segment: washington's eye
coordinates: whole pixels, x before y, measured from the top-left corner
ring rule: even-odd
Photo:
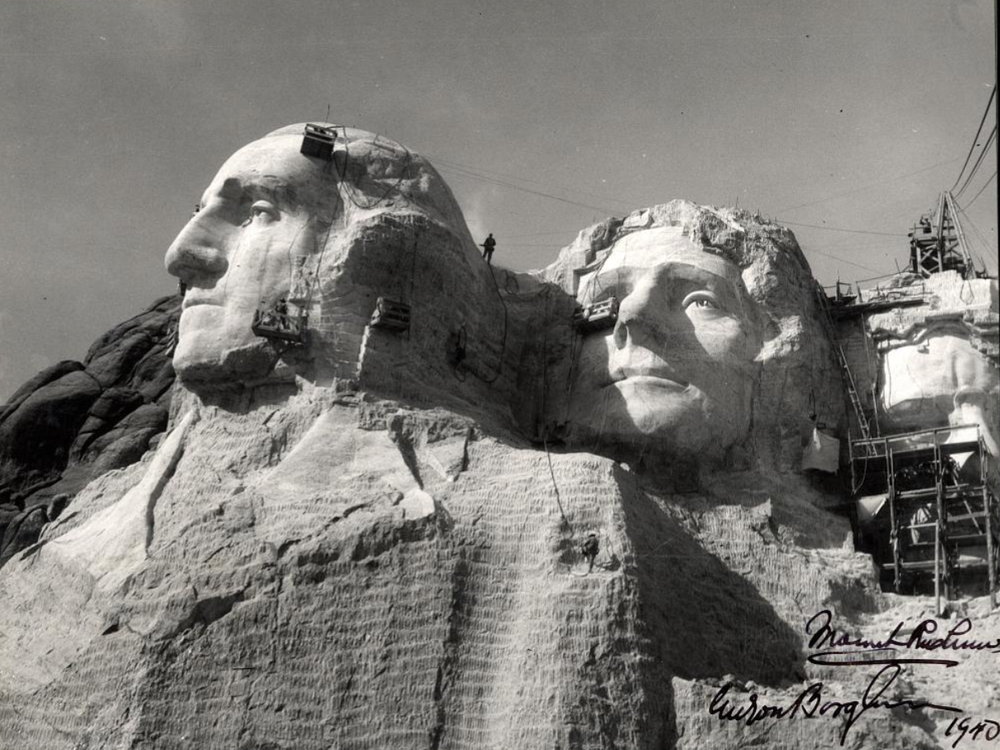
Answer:
[[[704,290],[689,293],[683,300],[682,307],[686,309],[693,306],[695,309],[710,310],[717,310],[722,308],[718,300],[714,293]]]
[[[264,200],[258,200],[250,207],[250,220],[255,220],[259,218],[268,221],[276,220],[279,214],[275,206],[269,202]]]

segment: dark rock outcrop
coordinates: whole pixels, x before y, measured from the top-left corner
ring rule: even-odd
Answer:
[[[13,517],[7,525],[0,541],[0,565],[6,563],[12,556],[37,542],[42,530],[47,523],[56,520],[68,503],[70,496],[64,493],[55,496],[50,501],[32,506]]]
[[[35,509],[50,503],[58,495],[72,496],[90,480],[111,469],[120,468],[140,459],[151,439],[164,430],[174,374],[170,358],[182,299],[172,296],[158,299],[149,309],[109,330],[93,344],[83,362],[64,360],[47,368],[22,385],[0,409],[0,540],[16,517],[20,526],[18,534],[20,549],[27,545],[30,532],[45,515]],[[0,544],[0,562],[10,557]]]

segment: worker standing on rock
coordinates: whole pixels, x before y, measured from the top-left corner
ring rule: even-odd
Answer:
[[[486,261],[488,265],[491,265],[492,256],[496,245],[496,242],[491,232],[482,245],[484,249],[483,253],[483,257]]]
[[[588,574],[592,571],[595,563],[596,557],[599,551],[599,543],[595,534],[591,533],[581,546],[581,551],[585,559],[588,563]]]

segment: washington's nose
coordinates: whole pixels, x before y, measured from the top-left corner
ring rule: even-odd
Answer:
[[[215,233],[208,231],[201,214],[196,214],[188,223],[172,243],[165,256],[165,265],[168,272],[190,286],[197,286],[200,282],[213,281],[223,275],[229,266],[221,240]]]

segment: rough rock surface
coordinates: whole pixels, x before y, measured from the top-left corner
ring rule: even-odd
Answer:
[[[214,303],[224,311],[188,309],[183,378],[170,400],[171,431],[137,462],[106,471],[89,483],[35,545],[15,554],[0,575],[0,737],[5,747],[170,749],[481,748],[940,748],[953,715],[944,708],[860,707],[872,671],[814,665],[805,623],[825,609],[842,632],[874,638],[924,619],[926,602],[881,595],[870,557],[854,552],[848,521],[825,510],[838,494],[800,468],[798,424],[812,407],[835,424],[843,420],[842,400],[830,384],[831,352],[805,264],[791,234],[772,225],[679,202],[642,210],[629,219],[639,231],[648,217],[676,220],[688,237],[729,245],[728,229],[742,223],[740,281],[768,325],[752,383],[760,408],[743,449],[718,461],[673,466],[652,444],[633,460],[558,443],[560,415],[573,381],[575,285],[567,280],[613,242],[622,221],[592,227],[545,272],[514,274],[482,265],[464,227],[450,228],[417,208],[436,175],[413,154],[346,129],[359,186],[379,200],[348,196],[362,219],[342,222],[319,254],[320,293],[304,297],[317,338],[296,349],[253,340],[241,326],[240,289]],[[231,222],[233,208],[211,195],[168,253],[168,266],[208,296],[233,265],[217,262],[227,244],[199,245],[221,213],[232,250],[298,236],[299,206],[268,205]],[[991,654],[967,650],[943,680],[919,664],[869,690],[882,698],[954,702],[974,717],[995,711]],[[298,155],[298,130],[294,144],[266,140],[246,152],[287,169],[296,191],[271,190],[273,201],[314,190],[332,203],[344,186]],[[375,298],[388,287],[414,303],[410,331],[390,334],[367,323]],[[150,424],[134,391],[124,387],[88,404],[94,418]],[[232,348],[205,322],[232,313],[241,348]],[[976,601],[968,604],[983,638],[996,637],[998,619]],[[747,706],[790,706],[805,706],[790,718],[749,715]],[[579,547],[591,532],[600,540],[598,562],[590,573]],[[110,431],[90,428],[66,445],[85,452]],[[285,294],[286,253],[275,258],[273,295]],[[400,193],[390,212],[382,178]],[[432,191],[448,215],[449,194],[436,186]],[[102,391],[124,385],[113,376],[101,380]],[[271,352],[273,373],[254,369]],[[106,373],[128,372],[107,360]]]
[[[586,453],[555,453],[486,436],[466,417],[441,411],[411,411],[388,402],[342,398],[332,403],[304,393],[279,410],[267,404],[236,415],[201,407],[188,416],[145,462],[92,483],[39,547],[9,564],[0,582],[0,597],[14,600],[28,567],[60,592],[29,612],[8,610],[2,617],[3,690],[14,700],[0,709],[0,723],[51,748],[72,747],[71,738],[98,731],[104,745],[223,747],[237,739],[250,747],[405,747],[436,741],[442,747],[659,747],[676,743],[693,717],[677,711],[675,687],[735,674],[766,686],[797,681],[806,671],[796,624],[804,613],[827,607],[847,612],[875,605],[869,564],[845,547],[850,531],[774,484],[751,488],[727,476],[686,495],[663,494],[625,466]],[[590,576],[577,548],[586,529],[597,530],[603,550]],[[457,477],[440,466],[461,466]]]
[[[126,466],[138,460],[149,447],[150,440],[165,429],[174,375],[170,358],[180,305],[179,297],[158,299],[149,309],[109,330],[92,345],[83,362],[62,361],[46,369],[20,387],[0,409],[0,539],[8,521],[18,513],[45,504],[58,494],[74,494],[92,479],[112,469]]]
[[[0,573],[0,599],[33,603],[0,613],[0,722],[7,747],[72,748],[86,737],[91,746],[160,748],[497,747],[745,747],[751,741],[775,748],[836,747],[844,722],[835,719],[746,726],[709,715],[711,700],[731,675],[743,700],[792,701],[808,680],[826,682],[831,698],[859,696],[865,683],[854,670],[822,671],[805,661],[803,622],[812,613],[828,607],[857,627],[884,607],[868,559],[851,552],[849,527],[805,500],[815,493],[804,476],[749,479],[745,472],[714,475],[683,495],[657,487],[654,479],[599,455],[541,449],[457,412],[411,408],[373,396],[274,386],[234,403],[190,406],[190,396],[179,400],[173,432],[142,462],[94,480],[36,546],[16,557]],[[869,712],[849,732],[856,747],[930,748],[949,717]],[[589,576],[578,545],[591,529],[603,548]],[[44,598],[23,589],[44,582]]]

